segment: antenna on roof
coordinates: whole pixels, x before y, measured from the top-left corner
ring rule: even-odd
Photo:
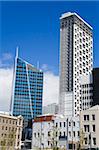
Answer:
[[[18,59],[19,48],[17,45],[16,50],[16,56]]]
[[[39,65],[39,61],[37,61],[37,69],[39,69],[40,63]]]

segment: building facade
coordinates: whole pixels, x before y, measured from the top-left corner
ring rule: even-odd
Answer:
[[[49,114],[47,113],[52,114],[58,114],[58,104],[54,103],[50,104],[46,106],[43,106],[43,114]]]
[[[80,119],[80,127],[83,132],[83,143],[82,148],[87,149],[96,149],[98,148],[99,150],[99,105],[95,105],[97,106],[94,106],[86,110],[82,111],[81,110]]]
[[[76,118],[65,118],[64,116],[60,115],[41,115],[43,116],[38,116],[38,117],[34,119],[33,124],[32,142],[32,148],[35,149],[43,148],[44,149],[51,149],[56,148],[63,149],[67,149],[68,146],[68,149],[72,149],[72,145],[74,150],[75,149],[76,150],[78,145],[79,139],[79,129],[80,131],[79,124],[79,118],[75,117]]]
[[[17,117],[6,114],[0,114],[0,149],[6,148],[8,150],[8,149],[13,150],[21,149],[21,139],[22,135],[23,121],[23,117],[21,116],[17,116]]]
[[[87,23],[79,16],[75,13],[67,12],[69,13],[62,14],[62,15],[60,18],[60,87],[59,92],[60,90],[59,97],[59,105],[60,113],[68,117],[69,116],[75,116],[79,115],[80,111],[82,108],[82,79],[84,82],[84,80],[88,75],[90,79],[92,75],[93,61],[93,40],[92,27]],[[91,84],[92,82],[91,80],[91,83],[88,81],[89,82],[85,84]],[[88,101],[93,101],[91,100],[90,100],[88,97]],[[89,106],[87,107],[90,107],[90,103],[88,103]]]
[[[95,105],[99,105],[99,68],[94,68],[93,71],[93,107]]]
[[[81,106],[82,110],[85,110],[89,108],[93,105],[93,78],[91,74],[90,76],[88,75],[84,76],[82,76],[81,79],[81,94],[80,92],[81,96],[81,101],[82,105]]]
[[[12,102],[11,100],[11,113],[15,116],[22,115],[24,119],[28,121],[28,120],[32,119],[38,115],[42,114],[42,103],[43,85],[43,72],[40,70],[36,68],[32,65],[22,59],[18,57],[18,51],[15,60],[14,76],[13,81]]]

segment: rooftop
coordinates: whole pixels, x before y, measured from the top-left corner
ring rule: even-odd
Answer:
[[[21,115],[16,117],[17,116],[12,116],[12,115],[5,113],[1,113],[0,111],[0,117],[12,119],[16,119],[15,120],[19,118],[23,118]]]
[[[87,110],[99,110],[99,105],[96,105],[92,107]]]
[[[73,12],[69,12],[62,14],[60,18],[61,19],[65,19],[63,18],[69,17],[74,15],[83,22],[92,30],[93,28],[85,21],[76,13],[75,12],[71,13]]]

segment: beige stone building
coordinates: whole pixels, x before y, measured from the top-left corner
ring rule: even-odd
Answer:
[[[89,149],[93,148],[94,149],[99,148],[99,105],[95,105],[97,106],[94,106],[86,110],[82,111],[81,110],[80,119],[80,124],[83,135],[82,136],[81,134],[83,143],[82,146],[85,150],[86,149],[91,148]]]
[[[8,114],[4,114],[0,113],[0,150],[2,150],[2,148],[5,148],[5,150],[15,150],[19,149],[17,150],[21,149],[21,139],[22,133],[23,121],[23,117],[21,116],[17,116],[19,117],[12,116]]]

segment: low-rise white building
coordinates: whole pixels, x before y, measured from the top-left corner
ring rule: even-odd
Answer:
[[[5,148],[7,149],[5,150],[15,150],[19,149],[17,150],[21,149],[21,139],[22,133],[23,121],[23,117],[21,116],[17,116],[19,117],[12,116],[8,114],[0,113],[0,149]]]
[[[97,106],[94,106],[86,110],[82,111],[81,112],[80,117],[80,121],[81,129],[83,132],[83,142],[82,147],[85,149],[92,148],[97,149],[95,148],[99,148],[99,105],[95,105]]]
[[[33,149],[44,148],[42,149],[46,148],[50,149],[56,147],[60,148],[61,149],[66,149],[68,146],[68,149],[72,149],[72,144],[75,150],[76,149],[77,149],[78,144],[79,140],[79,118],[77,117],[70,118],[66,118],[61,115],[51,115],[50,114],[46,115],[38,116],[38,117],[34,119],[33,124],[32,144],[32,147]]]

